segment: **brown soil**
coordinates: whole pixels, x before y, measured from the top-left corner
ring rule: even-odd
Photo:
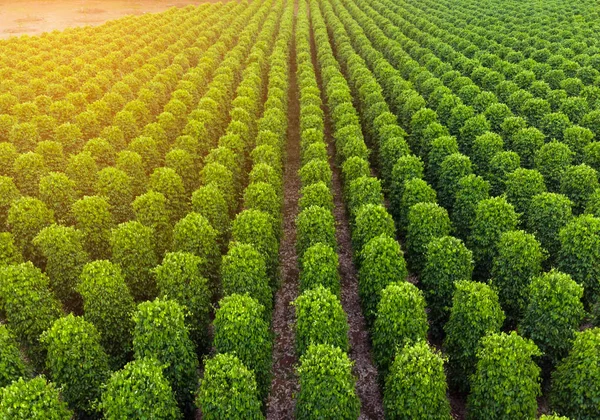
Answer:
[[[45,32],[64,29],[70,27],[89,25],[98,25],[110,20],[120,18],[127,15],[138,15],[146,13],[157,13],[172,7],[181,7],[191,4],[198,4],[209,1],[213,2],[218,0],[149,0],[139,1],[117,0],[13,0],[0,2],[0,39],[7,38],[17,35],[35,35]]]
[[[300,194],[300,180],[298,174],[300,167],[300,147],[298,87],[296,77],[295,45],[293,42],[290,54],[290,88],[288,92],[289,107],[288,112],[289,123],[287,137],[288,141],[286,150],[287,154],[284,176],[283,234],[280,247],[281,285],[275,296],[275,305],[273,313],[273,331],[275,335],[273,354],[273,375],[270,394],[267,403],[267,419],[290,419],[294,417],[295,401],[294,396],[298,390],[298,382],[295,370],[297,362],[294,328],[295,312],[290,303],[298,297],[299,289],[298,280],[299,276],[298,259],[296,251],[296,229],[295,220],[298,213],[298,202]]]
[[[340,267],[341,285],[341,301],[348,318],[350,349],[349,356],[354,363],[354,374],[357,379],[356,388],[361,404],[361,411],[359,419],[383,419],[384,415],[381,392],[378,383],[378,374],[372,360],[369,335],[364,317],[362,313],[358,291],[358,275],[352,260],[352,252],[351,235],[348,218],[343,200],[341,172],[335,163],[335,148],[332,133],[332,127],[324,96],[322,97],[325,116],[325,133],[333,176],[332,181],[334,200],[334,215],[336,222],[336,234]],[[323,91],[322,81],[316,60],[314,38],[311,37],[312,51],[312,58],[321,90]]]

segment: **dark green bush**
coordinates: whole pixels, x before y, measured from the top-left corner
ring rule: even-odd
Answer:
[[[167,200],[163,194],[154,191],[150,191],[137,197],[132,204],[132,207],[135,215],[135,219],[143,225],[153,230],[153,241],[156,254],[159,259],[163,257],[165,253],[170,250],[172,242],[172,226],[170,220],[170,215],[167,204]]]
[[[450,413],[451,407],[446,395],[447,391],[446,377],[444,371],[444,358],[438,351],[433,350],[424,340],[413,344],[408,344],[397,352],[386,381],[383,401],[386,418],[393,419],[414,419],[421,418],[445,420],[449,420],[453,418]]]
[[[459,181],[462,177],[466,176],[472,173],[472,166],[469,157],[459,153],[455,153],[445,158],[440,167],[440,172],[437,189],[439,193],[439,199],[440,205],[447,209],[451,210],[454,203]]]
[[[489,171],[486,178],[490,183],[491,187],[491,194],[495,196],[500,195],[504,192],[506,182],[508,175],[520,167],[520,158],[518,154],[512,151],[508,151],[506,152],[500,152],[495,154],[490,161],[489,167]]]
[[[42,265],[43,258],[32,242],[35,237],[40,231],[54,222],[53,213],[43,202],[38,199],[30,197],[22,197],[13,201],[8,213],[7,224],[15,239],[15,243],[23,255],[26,260],[32,261],[38,265]]]
[[[141,359],[129,363],[121,370],[114,373],[109,380],[102,395],[102,401],[100,405],[106,420],[118,420],[126,418],[150,418],[158,420],[174,420],[183,418],[179,410],[168,380],[163,375],[163,366],[154,359]]]
[[[559,231],[572,219],[571,205],[571,201],[564,195],[552,193],[543,193],[534,196],[531,200],[529,210],[527,214],[526,225],[529,231],[534,234],[541,244],[544,249],[548,252],[550,261],[554,261],[560,248]]]
[[[492,158],[495,154],[503,151],[504,145],[502,137],[496,133],[488,132],[477,137],[473,143],[472,152],[473,164],[475,172],[482,176],[486,176],[489,172],[489,165]]]
[[[482,338],[481,346],[477,352],[477,370],[472,380],[471,393],[468,398],[467,406],[470,419],[529,418],[534,418],[538,410],[537,397],[541,395],[540,378],[540,369],[531,358],[542,354],[532,341],[522,338],[514,331],[509,334],[501,333],[495,333]]]
[[[553,270],[533,279],[528,289],[529,301],[519,328],[520,333],[533,340],[543,353],[545,359],[549,361],[554,365],[567,355],[572,345],[576,333],[585,314],[581,299],[583,295],[583,288],[571,279],[569,275]]]
[[[360,402],[355,390],[355,379],[352,373],[352,363],[348,356],[339,348],[324,344],[310,346],[300,360],[300,365],[297,370],[299,378],[300,391],[297,396],[296,411],[296,418],[302,420],[320,417],[331,419],[358,419],[360,412]]]
[[[458,153],[458,144],[455,137],[451,136],[444,136],[436,138],[432,141],[430,147],[427,159],[427,176],[429,181],[438,186],[438,179],[441,165],[445,158],[455,153]]]
[[[179,406],[183,409],[191,412],[198,379],[197,377],[198,361],[194,350],[194,346],[184,322],[184,307],[180,306],[175,300],[157,300],[140,303],[133,317],[135,325],[133,343],[135,359],[153,358],[162,364],[164,376],[170,383]]]
[[[542,131],[549,139],[554,140],[562,141],[564,130],[571,126],[571,122],[568,116],[560,112],[546,113],[535,125],[542,130]]]
[[[423,288],[430,312],[429,317],[432,324],[432,332],[439,336],[444,326],[448,320],[455,282],[462,280],[470,280],[473,272],[473,258],[472,253],[461,240],[450,236],[444,236],[431,240],[428,245],[425,260],[425,266],[421,273],[420,282]]]
[[[46,366],[54,382],[61,387],[62,396],[71,408],[81,413],[92,414],[96,411],[96,405],[101,395],[102,387],[110,375],[108,357],[100,343],[100,335],[94,325],[80,317],[70,314],[65,317],[56,320],[50,328],[42,334],[40,341],[45,345],[47,352]]]
[[[299,209],[302,211],[312,206],[320,206],[333,212],[334,208],[333,197],[331,191],[324,182],[319,182],[306,186],[301,189],[301,196],[299,200]]]
[[[200,408],[203,418],[209,420],[229,419],[236,420],[256,420],[263,419],[256,381],[254,373],[250,370],[233,354],[224,353],[216,355],[205,362],[204,375],[200,383],[196,404]]]
[[[72,309],[74,308],[78,309],[80,303],[75,291],[75,287],[79,282],[79,277],[85,264],[90,260],[83,248],[83,234],[74,228],[54,224],[41,230],[39,234],[34,238],[33,243],[40,251],[46,261],[45,271],[50,279],[50,284],[53,291],[60,300],[67,306]]]
[[[132,221],[118,225],[112,232],[111,239],[112,261],[120,266],[130,290],[136,300],[144,300],[151,299],[156,296],[156,285],[151,271],[158,263],[158,259],[154,250],[152,229],[147,227],[136,221]]]
[[[0,368],[0,389],[6,387],[20,378],[28,376],[28,369],[22,356],[15,337],[6,325],[0,323],[0,360],[2,360],[2,365]]]
[[[380,205],[366,204],[357,211],[355,221],[355,228],[352,233],[352,240],[355,253],[359,256],[364,246],[373,238],[382,235],[386,235],[390,237],[395,237],[395,229],[393,220],[384,206]]]
[[[594,133],[587,128],[576,126],[572,126],[564,130],[563,141],[574,154],[574,160],[576,164],[584,163],[587,149],[594,139]]]
[[[89,255],[91,260],[104,259],[108,259],[111,254],[110,242],[111,234],[111,230],[114,225],[112,216],[110,210],[110,205],[106,198],[98,196],[86,196],[73,204],[72,213],[75,220],[75,227],[84,234],[84,246]]]
[[[132,334],[133,326],[132,315],[135,309],[135,304],[121,271],[117,265],[105,260],[97,260],[85,265],[76,291],[82,295],[85,319],[93,324],[100,334],[100,342],[111,358],[111,367],[119,369],[127,362],[132,350]]]
[[[340,293],[340,285],[339,262],[338,256],[333,247],[321,243],[318,243],[306,249],[300,261],[300,289],[302,292],[311,289],[320,285],[326,287],[338,297]]]
[[[453,296],[449,319],[444,328],[446,335],[444,347],[449,357],[448,376],[453,385],[461,391],[468,391],[471,384],[471,376],[475,371],[477,360],[476,354],[481,338],[488,334],[499,332],[504,320],[504,314],[500,306],[496,292],[486,284],[472,281],[462,280],[455,282],[455,291]]]
[[[503,197],[493,197],[479,202],[476,207],[475,216],[472,226],[471,235],[468,240],[469,247],[473,252],[475,263],[476,273],[480,279],[487,279],[489,276],[493,259],[497,253],[497,244],[502,233],[516,229],[519,218],[512,205],[507,202]]]
[[[508,174],[505,185],[506,189],[505,194],[507,201],[514,206],[515,211],[521,215],[525,216],[528,214],[531,200],[533,196],[546,192],[546,186],[544,182],[544,178],[539,171],[530,169],[520,168],[509,174]]]
[[[271,280],[271,286],[273,289],[277,277],[279,244],[272,227],[271,219],[267,213],[257,210],[244,210],[236,216],[232,226],[232,241],[237,242],[250,244],[262,254],[267,265],[267,273]]]
[[[202,352],[207,348],[209,341],[208,332],[211,296],[207,279],[202,275],[206,262],[198,256],[184,252],[174,252],[166,254],[161,264],[152,269],[156,281],[159,298],[174,300],[185,309],[185,323],[191,339],[195,344],[198,351]]]
[[[302,293],[293,303],[296,316],[296,345],[297,353],[301,356],[306,352],[311,344],[329,344],[340,348],[345,352],[349,351],[348,334],[349,327],[346,314],[343,309],[339,298],[328,289],[319,285]]]
[[[478,203],[490,197],[490,184],[481,177],[474,174],[471,174],[459,179],[454,201],[452,217],[453,225],[457,236],[464,240],[470,236],[473,223],[475,216]]]
[[[600,392],[600,328],[594,328],[576,333],[574,342],[569,354],[558,366],[552,375],[552,387],[550,395],[551,406],[561,413],[576,419],[595,419],[600,415],[600,409],[597,403]]]
[[[599,186],[597,173],[594,169],[584,164],[572,166],[566,168],[560,180],[560,192],[568,197],[573,202],[573,213],[577,215],[584,211],[590,197]]]
[[[397,208],[401,200],[405,181],[406,181],[412,178],[423,178],[424,174],[424,165],[422,161],[419,157],[412,155],[407,155],[399,158],[393,166],[389,198],[393,208]]]
[[[500,302],[506,314],[509,321],[514,322],[521,319],[526,308],[529,296],[529,286],[533,278],[539,275],[542,270],[542,264],[545,258],[544,251],[534,235],[520,230],[516,231],[509,231],[502,233],[496,246],[497,252],[494,258],[492,268],[492,286],[497,290]]]
[[[435,238],[449,235],[451,230],[451,223],[446,209],[434,203],[418,203],[411,207],[408,214],[408,222],[406,239],[407,259],[414,272],[420,273],[424,266],[425,262],[425,255],[429,242]]]
[[[596,141],[589,144],[585,149],[583,162],[597,171],[600,171],[600,142]]]
[[[401,232],[405,233],[408,225],[408,214],[411,207],[418,203],[437,203],[436,197],[437,199],[436,191],[425,181],[419,178],[412,178],[412,179],[405,181],[405,185],[403,189],[403,193],[400,204],[400,207],[397,211],[399,215],[398,225]]]
[[[62,313],[59,302],[50,291],[48,277],[30,262],[17,265],[12,265],[0,267],[0,308],[8,324],[21,344],[25,346],[33,363],[37,365],[43,364],[43,349],[39,342],[40,335],[51,326],[54,321],[60,317]],[[18,289],[19,293],[15,293]]]
[[[265,314],[269,320],[273,305],[272,300],[272,292],[267,274],[266,265],[263,255],[250,244],[240,243],[235,243],[229,250],[226,256],[224,256],[221,268],[221,280],[224,297],[233,294],[238,294],[242,295],[246,294],[255,299],[265,308]]]
[[[347,204],[352,222],[357,212],[363,205],[368,204],[378,205],[383,203],[383,196],[381,183],[378,178],[370,176],[365,176],[354,179],[346,186]]]
[[[523,128],[513,135],[511,143],[511,149],[519,155],[521,163],[525,168],[532,168],[534,165],[534,159],[535,153],[545,144],[545,137],[543,133],[534,127],[527,128]]]
[[[27,381],[21,378],[4,388],[0,388],[0,417],[8,419],[49,420],[71,420],[74,414],[68,409],[67,404],[62,401],[60,397],[60,392],[52,383],[48,383],[42,375]]]
[[[264,399],[268,393],[270,387],[272,351],[272,342],[268,324],[265,320],[264,307],[254,299],[248,296],[233,294],[222,299],[219,303],[219,309],[215,312],[214,327],[214,338],[213,343],[216,353],[231,353],[236,355],[250,371],[255,372],[260,400]]]
[[[574,280],[585,288],[584,297],[585,303],[589,305],[596,302],[600,294],[600,284],[597,282],[600,277],[600,267],[597,263],[600,258],[600,219],[594,217],[590,215],[583,215],[571,220],[565,227],[560,230],[559,237],[561,245],[558,255],[558,267],[560,271],[571,275]]]
[[[374,357],[382,379],[386,377],[397,352],[402,351],[405,345],[427,339],[428,324],[425,309],[425,300],[421,291],[414,285],[405,281],[398,282],[389,283],[378,293],[380,300],[378,301],[373,329],[373,345]]]

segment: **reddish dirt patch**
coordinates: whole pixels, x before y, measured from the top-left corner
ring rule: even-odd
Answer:
[[[34,35],[44,32],[64,29],[70,27],[89,25],[98,25],[110,20],[120,18],[127,15],[138,15],[146,13],[157,13],[172,7],[183,7],[190,4],[198,4],[209,1],[213,2],[218,0],[150,0],[138,1],[116,0],[13,0],[0,2],[0,32],[0,39],[18,35]]]
[[[296,354],[294,326],[295,318],[295,311],[290,304],[299,295],[299,279],[298,257],[296,251],[296,229],[295,220],[298,213],[298,202],[300,194],[300,180],[298,174],[300,167],[300,147],[298,86],[296,76],[295,44],[292,44],[290,55],[290,88],[288,92],[289,107],[288,112],[289,125],[288,130],[287,159],[285,167],[284,178],[283,234],[280,246],[281,284],[275,296],[275,305],[273,313],[273,331],[275,335],[273,354],[273,376],[270,393],[267,403],[267,420],[290,419],[294,417],[295,401],[294,396],[298,391],[298,381],[295,370],[298,359]]]

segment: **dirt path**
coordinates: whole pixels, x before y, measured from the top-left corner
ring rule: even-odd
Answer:
[[[290,88],[288,92],[289,105],[288,110],[289,127],[287,137],[286,160],[284,178],[283,235],[280,246],[281,276],[282,280],[280,287],[275,296],[275,305],[273,315],[273,329],[275,336],[273,355],[273,376],[270,393],[267,404],[267,419],[277,420],[294,418],[295,401],[294,396],[298,390],[298,382],[294,367],[298,361],[296,353],[294,328],[295,314],[293,307],[289,304],[299,295],[299,274],[298,259],[296,251],[296,229],[295,220],[298,213],[298,202],[300,194],[300,180],[298,174],[300,167],[300,147],[298,86],[296,78],[296,56],[295,43],[292,43],[290,54]]]
[[[340,267],[341,285],[341,303],[348,317],[350,349],[349,356],[354,363],[354,373],[357,378],[356,390],[362,405],[359,419],[383,419],[384,415],[381,392],[377,380],[378,374],[371,357],[371,347],[366,322],[363,316],[358,291],[358,274],[352,260],[352,254],[351,235],[348,217],[343,200],[341,171],[335,163],[335,149],[329,112],[326,105],[326,98],[322,95],[322,99],[325,116],[325,134],[333,176],[332,181],[334,200],[334,215],[336,222],[336,234]],[[314,41],[314,36],[311,36],[312,52],[312,58],[321,92],[323,92],[322,80],[316,60]]]

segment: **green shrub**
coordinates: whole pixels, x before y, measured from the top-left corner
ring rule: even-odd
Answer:
[[[551,192],[557,192],[560,187],[560,182],[564,172],[571,164],[572,160],[572,153],[567,145],[556,141],[551,142],[546,144],[535,153],[535,166],[544,177],[545,182]]]
[[[240,243],[235,243],[229,250],[226,256],[224,256],[221,268],[221,281],[224,297],[233,294],[248,295],[258,301],[265,309],[266,320],[269,321],[273,305],[272,300],[272,292],[267,274],[265,259],[263,255],[250,244]]]
[[[130,177],[134,198],[144,193],[147,187],[148,177],[145,172],[141,156],[137,153],[131,151],[123,150],[117,156],[117,161],[115,167],[125,172]]]
[[[568,197],[573,202],[573,213],[577,215],[583,213],[590,197],[599,186],[597,173],[594,169],[584,164],[572,166],[566,168],[560,180],[560,192]]]
[[[82,295],[85,319],[93,324],[100,334],[100,342],[111,358],[111,366],[118,368],[122,367],[129,357],[132,349],[132,334],[133,326],[132,315],[135,308],[135,304],[121,271],[117,265],[105,260],[99,260],[86,264],[82,272],[80,282],[77,287],[77,291]]]
[[[441,334],[442,329],[449,317],[455,282],[462,280],[470,280],[473,272],[473,258],[472,253],[461,240],[450,236],[444,236],[430,240],[425,257],[425,266],[421,273],[420,282],[423,288],[430,312],[429,316],[432,326],[432,332],[437,335]]]
[[[214,338],[213,343],[216,353],[231,353],[236,355],[256,376],[260,399],[261,401],[268,393],[270,387],[271,369],[271,359],[272,343],[268,324],[265,320],[264,307],[254,299],[248,296],[234,294],[220,299],[219,308],[215,313],[214,326]]]
[[[534,418],[538,410],[537,397],[541,395],[540,378],[540,368],[532,361],[532,357],[541,355],[540,351],[531,340],[523,339],[514,331],[509,334],[501,333],[491,334],[481,339],[481,346],[477,352],[477,369],[472,381],[472,391],[468,398],[467,406],[470,419],[484,418],[488,419],[505,418]]]
[[[458,153],[458,144],[455,137],[451,136],[442,136],[435,139],[431,142],[430,148],[427,159],[427,169],[426,171],[428,180],[435,185],[438,185],[438,179],[441,165],[445,158],[455,153]]]
[[[133,191],[130,177],[123,171],[112,167],[108,167],[100,171],[95,186],[95,191],[97,195],[106,197],[111,207],[113,218],[117,224],[125,222],[132,217],[131,204],[133,200]]]
[[[600,142],[596,141],[589,144],[585,149],[583,162],[597,171],[600,171]]]
[[[456,234],[461,239],[465,240],[470,236],[473,223],[475,218],[477,205],[481,201],[490,198],[490,184],[481,177],[474,174],[471,174],[459,179],[454,201],[452,217],[451,217]]]
[[[50,290],[48,277],[30,262],[17,265],[12,265],[0,267],[0,309],[3,313],[8,324],[20,342],[25,345],[32,360],[36,364],[43,363],[43,352],[39,342],[39,335],[50,327],[53,322],[62,315],[60,305]],[[15,293],[16,289],[20,293]]]
[[[192,211],[205,217],[217,232],[222,244],[225,237],[229,232],[230,224],[228,204],[222,191],[216,184],[203,185],[192,194]]]
[[[44,377],[40,376],[26,381],[21,378],[4,388],[0,388],[0,417],[8,419],[49,420],[69,420],[73,417],[73,413],[68,409],[67,404],[60,400],[60,392],[52,383],[48,383]]]
[[[496,292],[486,284],[472,281],[461,280],[454,283],[455,291],[453,296],[449,319],[444,328],[446,335],[444,347],[449,357],[448,370],[448,377],[456,388],[462,391],[468,391],[471,384],[471,376],[475,371],[477,361],[476,354],[480,341],[486,334],[499,332],[504,320],[504,314],[500,306]]]
[[[424,340],[413,344],[408,344],[402,349],[397,352],[389,374],[386,379],[383,401],[386,418],[393,419],[414,419],[421,418],[445,420],[452,419],[450,404],[446,396],[447,386],[444,370],[444,360],[441,354],[432,349]]]
[[[570,420],[568,417],[556,415],[557,414],[549,415],[545,414],[541,416],[540,415],[539,420]]]
[[[336,247],[335,226],[335,222],[332,212],[322,207],[313,206],[302,211],[296,218],[297,234],[297,254],[301,260],[306,250],[317,243],[322,243],[335,249]]]
[[[15,381],[28,375],[28,369],[23,359],[15,337],[6,325],[0,323],[0,360],[2,360],[2,365],[0,368],[0,389],[6,387]]]
[[[527,228],[540,242],[543,248],[548,251],[550,261],[554,261],[560,248],[559,232],[572,218],[571,205],[571,201],[564,195],[552,193],[543,193],[534,196],[531,201],[526,221]]]
[[[469,248],[473,250],[476,272],[479,278],[486,279],[489,277],[493,259],[497,253],[497,244],[502,233],[516,229],[519,218],[512,205],[507,202],[503,197],[494,197],[480,201],[477,205],[471,233],[468,242]]]
[[[36,153],[28,152],[20,155],[15,161],[13,171],[14,173],[13,178],[17,187],[24,195],[33,196],[37,196],[39,189],[39,180],[48,173],[48,168],[46,167],[42,156]]]
[[[94,194],[94,187],[96,180],[98,169],[95,160],[89,152],[80,152],[82,153],[72,155],[69,157],[65,173],[72,180],[76,183],[76,188],[80,196],[90,196]]]
[[[600,415],[600,408],[597,403],[600,392],[600,328],[594,328],[576,333],[574,342],[569,354],[558,366],[552,375],[552,386],[550,396],[551,406],[561,413],[569,416],[574,419],[595,419]]]
[[[571,279],[569,275],[554,270],[532,279],[529,289],[529,302],[518,330],[526,337],[532,339],[544,354],[544,358],[554,365],[567,355],[571,347],[576,333],[585,314],[581,299],[583,295],[583,288]]]
[[[311,344],[329,344],[340,348],[345,352],[349,351],[348,334],[349,327],[346,314],[343,309],[339,298],[328,289],[322,286],[318,286],[304,292],[292,303],[295,307],[296,321],[296,347],[298,355],[303,356]]]
[[[318,286],[323,286],[327,288],[336,296],[340,296],[340,285],[339,262],[338,256],[333,247],[321,243],[318,243],[306,249],[300,261],[300,272],[299,279],[301,292],[311,289]]]
[[[345,161],[342,165],[342,174],[344,181],[344,185],[349,185],[351,181],[357,178],[364,176],[371,176],[369,162],[361,158],[357,157],[352,157]]]
[[[142,359],[128,363],[123,369],[112,374],[102,395],[102,401],[100,405],[106,420],[117,420],[127,418],[150,418],[158,420],[173,420],[182,418],[168,380],[163,375],[163,366],[154,359]]]
[[[232,241],[237,242],[250,244],[262,254],[267,265],[267,272],[272,282],[271,286],[274,287],[277,276],[278,262],[279,243],[273,229],[270,217],[267,213],[257,210],[244,210],[237,215],[232,226]]]
[[[449,235],[451,230],[451,223],[446,209],[434,203],[418,203],[411,207],[408,214],[408,222],[406,239],[407,259],[412,270],[419,273],[423,269],[425,262],[425,255],[429,242],[435,238]]]
[[[50,171],[60,172],[64,171],[66,162],[64,154],[62,145],[60,143],[53,141],[42,141],[36,145],[34,152],[42,156],[44,164]]]
[[[178,148],[175,148],[165,155],[165,166],[174,169],[177,174],[181,177],[185,188],[186,194],[189,195],[198,187],[199,181],[199,175],[197,170],[196,161],[193,155],[186,150]]]
[[[465,120],[460,129],[458,134],[459,150],[466,155],[470,155],[475,139],[479,136],[490,131],[491,127],[484,114],[478,114]]]
[[[12,177],[13,173],[14,162],[19,154],[14,144],[4,141],[7,139],[3,139],[0,143],[0,176]]]
[[[542,263],[545,258],[544,251],[534,235],[520,230],[516,231],[509,231],[502,233],[496,246],[497,252],[493,260],[492,273],[492,286],[497,290],[500,302],[506,314],[509,321],[513,322],[521,319],[526,308],[529,296],[529,286],[533,278],[539,275],[542,270]]]
[[[96,411],[96,406],[101,394],[102,386],[110,376],[107,356],[100,343],[100,335],[94,325],[80,317],[70,314],[65,317],[56,320],[51,327],[42,335],[40,340],[47,348],[46,366],[51,375],[54,382],[61,387],[62,396],[72,409],[82,413],[91,414]]]
[[[217,233],[213,228],[205,217],[197,213],[191,212],[178,222],[173,229],[173,250],[190,253],[202,258],[206,263],[206,269],[203,275],[214,281],[216,280],[219,270],[220,251],[217,242]]]
[[[89,255],[91,260],[104,259],[108,259],[111,254],[110,240],[111,236],[111,230],[113,226],[113,219],[110,210],[110,205],[106,198],[98,196],[86,196],[73,204],[72,213],[75,220],[75,227],[84,234],[84,246]]]
[[[4,265],[18,264],[24,261],[20,252],[16,247],[13,235],[9,232],[0,232],[0,267]]]
[[[398,208],[403,194],[404,182],[412,178],[423,178],[424,174],[424,165],[422,161],[419,157],[413,155],[401,156],[394,165],[392,170],[392,174],[389,197],[391,205],[391,208]]]
[[[543,133],[534,127],[530,127],[528,128],[524,128],[515,133],[512,138],[511,145],[511,149],[519,155],[522,166],[526,168],[532,168],[534,165],[534,159],[535,153],[545,144],[545,137]]]
[[[400,208],[397,210],[399,215],[398,225],[401,232],[405,233],[408,225],[408,214],[411,207],[418,203],[437,203],[436,197],[437,199],[436,191],[424,180],[417,178],[412,178],[412,179],[405,181],[405,185],[403,189],[403,193],[400,204]]]
[[[263,419],[256,381],[254,375],[234,354],[222,353],[206,361],[203,378],[200,382],[200,386],[196,400],[196,405],[200,408],[203,418],[209,420],[229,419],[236,420],[256,420]]]
[[[376,177],[368,176],[356,178],[346,186],[347,205],[350,213],[351,222],[353,222],[357,212],[363,205],[368,204],[380,205],[384,202],[381,183]]]
[[[21,194],[15,185],[13,179],[7,176],[0,176],[0,228],[4,229],[6,225],[9,210],[13,202],[19,198],[20,198]]]
[[[64,173],[55,172],[51,172],[40,179],[39,188],[39,198],[46,204],[48,208],[54,212],[55,219],[58,223],[65,224],[70,224],[72,218],[70,214],[73,203],[77,200],[76,183],[67,177]]]
[[[508,175],[505,185],[506,189],[505,194],[507,201],[514,206],[515,211],[523,216],[527,215],[530,207],[530,203],[533,196],[546,192],[546,186],[544,182],[544,177],[536,170],[520,168]]]
[[[186,252],[175,252],[166,254],[161,264],[152,269],[158,289],[159,298],[174,300],[185,309],[185,324],[189,332],[190,337],[200,352],[206,350],[209,342],[208,331],[211,296],[207,279],[202,276],[203,269],[205,262],[202,258]]]
[[[309,162],[302,167],[299,172],[300,179],[303,186],[311,185],[311,184],[319,182],[324,182],[330,189],[332,184],[332,173],[331,169],[327,160],[320,160],[314,159]]]
[[[301,196],[299,200],[299,204],[300,212],[312,206],[320,206],[333,212],[334,208],[333,197],[331,191],[324,182],[319,182],[303,187],[301,190]]]
[[[558,269],[563,272],[571,275],[574,280],[585,288],[584,297],[585,303],[589,305],[596,302],[600,294],[600,284],[597,282],[600,277],[600,268],[597,263],[600,258],[600,219],[594,217],[590,215],[583,215],[571,220],[565,227],[560,230],[559,237],[561,245],[558,255]]]
[[[577,126],[573,126],[564,130],[563,141],[574,154],[574,160],[577,165],[585,161],[586,151],[589,146],[592,142],[594,138],[594,133],[587,128]]]
[[[152,229],[147,227],[136,221],[132,221],[118,225],[112,232],[111,238],[112,260],[120,266],[130,290],[136,300],[145,300],[150,299],[156,296],[156,285],[151,270],[159,263],[154,250]]]
[[[32,242],[35,237],[40,231],[54,222],[53,213],[43,202],[38,199],[30,197],[22,197],[15,200],[10,207],[7,220],[7,224],[13,234],[17,246],[26,260],[33,261],[37,265],[41,265],[42,257]]]
[[[490,161],[488,174],[486,175],[486,179],[490,182],[491,190],[491,194],[495,196],[500,195],[504,192],[506,182],[508,175],[520,167],[520,158],[518,154],[512,151],[508,151],[506,152],[500,152],[495,154]]]
[[[162,364],[164,376],[170,383],[179,406],[186,411],[190,411],[197,385],[197,377],[198,361],[194,349],[194,345],[190,338],[184,322],[184,307],[180,306],[175,300],[157,300],[140,303],[133,317],[135,325],[133,343],[135,359],[153,358]]]
[[[174,224],[185,216],[188,210],[188,201],[182,179],[173,169],[161,167],[154,170],[150,177],[148,185],[148,190],[158,192],[164,195],[167,200],[167,204],[171,219],[171,223]]]
[[[558,112],[551,113],[547,113],[541,120],[535,123],[549,139],[554,140],[562,141],[564,130],[571,126],[571,122],[566,114]]]
[[[361,259],[361,263],[359,273],[359,293],[363,307],[363,312],[369,323],[373,322],[376,316],[377,306],[381,296],[381,292],[391,283],[405,281],[408,276],[408,272],[402,251],[397,241],[386,234],[372,238],[363,248],[360,255]]]
[[[355,390],[355,379],[352,373],[352,363],[348,356],[339,348],[324,344],[310,346],[306,352],[300,359],[300,365],[297,369],[300,389],[297,396],[296,411],[296,419],[313,419],[317,417],[332,419],[358,419],[360,412],[360,402]]]
[[[377,306],[373,329],[373,345],[374,357],[382,379],[386,377],[396,354],[406,345],[426,339],[428,328],[427,316],[425,312],[425,300],[421,291],[414,285],[405,281],[389,283],[378,292],[379,300]]]
[[[54,224],[41,230],[39,234],[34,238],[33,243],[40,251],[46,261],[45,271],[50,279],[50,284],[52,289],[58,298],[69,308],[78,308],[80,301],[75,291],[75,287],[79,282],[79,277],[85,264],[90,260],[83,248],[83,234],[74,228]]]
[[[439,201],[441,206],[451,210],[454,203],[459,181],[462,177],[466,176],[472,173],[471,161],[468,157],[459,153],[451,154],[441,163],[438,183]]]
[[[162,258],[167,251],[171,249],[172,237],[172,227],[166,198],[160,193],[154,191],[150,191],[137,197],[132,204],[132,206],[135,216],[135,220],[147,227],[152,229],[154,246],[158,259]]]
[[[495,154],[503,151],[504,143],[501,136],[492,132],[488,132],[477,137],[473,144],[472,150],[473,164],[475,172],[485,177],[489,171],[489,165],[492,158]]]
[[[314,159],[323,160],[328,160],[327,147],[325,143],[313,143],[306,147],[303,153],[302,158],[302,165],[303,165]]]

